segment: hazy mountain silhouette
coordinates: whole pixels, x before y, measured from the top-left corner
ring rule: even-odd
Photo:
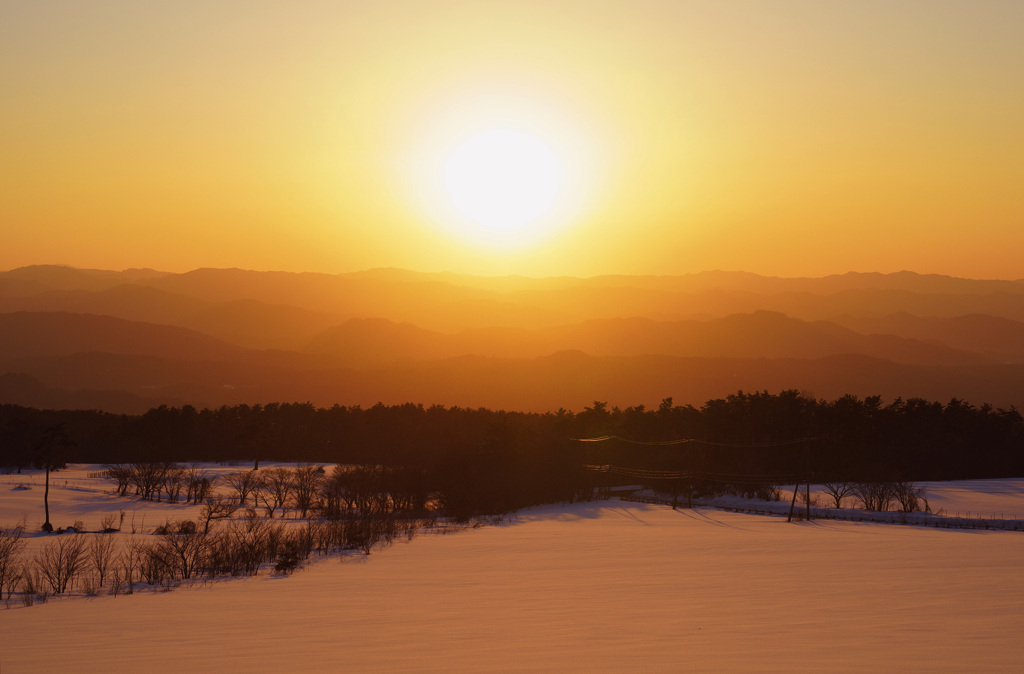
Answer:
[[[1024,322],[983,314],[974,314],[952,317],[918,316],[903,312],[877,318],[846,316],[834,318],[836,323],[865,334],[878,334],[895,335],[937,343],[957,348],[986,354],[993,358],[1010,362],[1024,362]]]
[[[30,295],[0,297],[0,311],[7,313],[19,311],[46,312],[58,312],[103,315],[130,320],[176,325],[185,317],[204,309],[209,303],[189,297],[168,293],[149,287],[132,284],[121,284],[96,291],[47,289]]]
[[[97,315],[59,312],[23,312],[0,314],[0,359],[61,355],[95,351],[117,354],[140,355],[157,355],[173,359],[192,360],[245,360],[249,356],[245,349],[190,330],[174,327]]]
[[[1024,360],[1024,282],[975,280],[913,274],[847,274],[819,278],[784,279],[728,271],[676,276],[605,276],[589,278],[480,277],[386,269],[339,275],[205,269],[179,274],[146,270],[108,271],[39,265],[0,273],[0,376],[0,400],[48,406],[81,406],[132,412],[150,403],[210,405],[296,400],[325,405],[407,401],[538,410],[578,407],[598,399],[621,405],[656,404],[664,397],[694,404],[738,390],[796,388],[831,397],[846,394],[965,399],[1005,406],[1024,402],[1021,365]]]
[[[693,357],[814,358],[847,353],[855,353],[912,364],[941,365],[972,365],[992,361],[979,354],[918,340],[888,335],[864,335],[829,322],[805,322],[774,312],[763,311],[704,321],[659,322],[641,318],[597,319],[578,324],[533,330],[497,328],[467,330],[450,336],[405,324],[398,324],[382,319],[349,321],[318,336],[305,348],[307,352],[331,357],[332,363],[354,367],[362,367],[404,359],[428,360],[466,355],[506,357],[538,357],[559,351],[577,349],[594,356],[672,355]]]
[[[277,348],[282,349],[296,348],[306,343],[317,334],[342,320],[340,316],[325,314],[286,305],[271,305],[256,300],[242,299],[215,303],[139,285],[119,285],[95,292],[47,290],[27,296],[0,297],[0,314],[21,311],[86,313],[188,328],[242,346],[259,349]]]
[[[233,269],[202,269],[182,274],[141,271],[111,272],[85,271],[59,267],[33,267],[0,273],[0,294],[9,299],[5,309],[48,310],[47,306],[10,305],[10,298],[38,295],[41,289],[97,292],[126,284],[151,288],[212,304],[242,300],[301,309],[338,318],[382,318],[445,333],[496,326],[536,328],[570,324],[597,318],[645,317],[660,320],[719,317],[762,310],[776,311],[805,320],[828,319],[837,316],[881,316],[901,312],[922,316],[959,316],[978,312],[1024,322],[1024,281],[983,281],[911,274],[851,274],[814,279],[779,279],[732,272],[716,272],[674,277],[616,277],[529,279],[517,276],[493,278],[383,270],[347,275],[249,271]],[[136,318],[122,313],[108,302],[101,313]],[[68,310],[72,307],[49,305],[49,310]],[[153,322],[177,324],[174,317]]]
[[[7,282],[18,282],[25,288],[31,287],[52,290],[66,290],[99,291],[126,283],[140,282],[157,278],[168,273],[147,269],[130,269],[122,271],[114,271],[76,268],[59,265],[38,265],[15,269],[0,274],[0,288]]]
[[[141,414],[158,405],[179,406],[186,404],[186,400],[171,398],[147,398],[121,390],[103,390],[85,389],[71,390],[47,387],[34,378],[22,373],[0,373],[0,404],[14,404],[41,409],[95,409],[124,414]]]
[[[925,293],[950,293],[983,294],[997,292],[1024,293],[1024,280],[979,280],[905,271],[889,274],[852,272],[815,278],[769,277],[747,272],[711,270],[697,273],[668,276],[638,275],[601,275],[587,278],[569,277],[532,278],[514,275],[497,277],[475,276],[445,272],[429,273],[390,268],[380,268],[340,275],[347,278],[409,283],[427,280],[497,292],[511,292],[533,290],[553,290],[576,287],[624,287],[671,292],[697,292],[714,289],[764,294],[809,292],[819,294],[833,294],[847,290],[866,289],[891,289]]]

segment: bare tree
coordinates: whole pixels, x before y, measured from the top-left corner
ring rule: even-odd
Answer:
[[[842,500],[846,497],[854,494],[854,484],[847,481],[835,481],[823,483],[824,490],[833,500],[837,509],[842,507]]]
[[[260,474],[255,471],[244,471],[226,474],[222,478],[222,482],[234,490],[238,494],[240,506],[245,506],[248,498],[258,487],[260,480]]]
[[[117,485],[115,493],[120,496],[125,496],[128,488],[132,480],[132,471],[130,466],[123,464],[112,464],[105,466],[104,473],[107,477],[116,481]]]
[[[160,492],[164,485],[165,474],[169,466],[175,464],[159,463],[132,463],[131,468],[132,480],[136,487],[136,492],[144,500],[159,500]]]
[[[172,560],[164,548],[161,541],[139,543],[140,561],[140,579],[151,585],[164,584],[174,580]]]
[[[293,494],[293,500],[296,507],[300,512],[300,517],[305,518],[316,502],[320,491],[320,486],[324,479],[324,472],[322,467],[309,465],[310,466],[301,466],[294,469]]]
[[[21,566],[19,574],[21,581],[22,602],[27,606],[31,606],[33,601],[33,596],[42,589],[42,579],[39,572],[34,563],[26,562]]]
[[[20,567],[19,560],[20,554],[25,545],[21,529],[16,528],[6,529],[0,529],[0,598],[2,598],[4,587],[8,587],[8,597],[19,579],[20,575],[17,571]]]
[[[85,548],[86,540],[83,536],[66,534],[54,540],[48,541],[35,555],[36,566],[55,594],[61,594],[71,585],[84,567],[86,562]]]
[[[881,511],[888,511],[894,496],[892,483],[888,482],[858,482],[854,484],[852,493],[860,502],[865,510]]]
[[[50,521],[49,505],[48,501],[50,473],[53,467],[64,464],[59,457],[62,452],[74,445],[64,428],[65,424],[61,423],[47,429],[35,446],[39,462],[45,466],[45,480],[44,499],[45,521],[42,527],[43,531],[52,532],[54,528]]]
[[[186,502],[202,503],[209,496],[217,477],[211,477],[203,470],[201,465],[197,463],[190,464],[186,474]]]
[[[924,489],[913,482],[905,481],[897,481],[892,484],[893,495],[903,512],[916,512],[922,510],[921,503],[922,499],[927,504]]]
[[[128,594],[132,594],[136,575],[140,568],[142,562],[143,552],[143,545],[138,541],[133,539],[122,550],[119,560],[120,571],[119,578],[125,583]]]
[[[174,575],[183,579],[188,579],[201,570],[209,557],[210,547],[207,533],[201,530],[195,529],[179,533],[169,533],[164,536],[157,549],[164,562],[172,571]]]
[[[162,486],[163,490],[167,495],[167,501],[173,503],[178,501],[182,489],[185,485],[187,479],[186,470],[179,465],[171,463],[166,465],[163,476],[163,482]]]
[[[116,538],[108,534],[95,534],[92,537],[88,547],[88,556],[97,574],[100,586],[102,587],[108,574],[116,545]]]
[[[219,543],[217,553],[217,566],[231,575],[256,575],[261,564],[275,557],[283,534],[283,523],[273,525],[251,511],[244,519],[233,521]]]
[[[125,574],[122,568],[116,566],[112,568],[109,591],[112,596],[117,596],[121,594],[125,584]]]
[[[263,501],[265,511],[268,517],[273,518],[275,511],[279,508],[284,509],[293,489],[293,476],[291,471],[283,467],[264,469],[260,483],[260,488],[256,494],[257,499]]]
[[[229,502],[222,498],[209,498],[203,506],[201,513],[201,520],[203,524],[202,530],[204,534],[209,533],[212,522],[219,520],[228,518],[235,513],[239,506]]]

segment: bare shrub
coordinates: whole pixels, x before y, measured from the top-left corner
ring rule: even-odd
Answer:
[[[175,533],[182,534],[194,534],[197,530],[196,522],[189,520],[179,520],[175,526]]]
[[[818,498],[810,493],[806,490],[798,490],[798,500],[801,505],[808,506],[817,507],[819,504]]]
[[[175,533],[194,533],[197,529],[196,521],[188,520],[166,520],[164,524],[158,526],[153,530],[152,534],[162,536]]]
[[[20,574],[21,580],[21,590],[23,594],[35,595],[41,589],[43,581],[37,568],[33,565],[27,563],[22,565]]]
[[[303,560],[308,558],[314,545],[313,540],[320,532],[311,527],[300,529],[294,529],[283,535],[275,556],[276,558],[274,569],[275,572],[286,575],[292,573],[300,564]]]
[[[323,522],[317,521],[307,521],[305,527],[297,531],[296,540],[299,545],[300,554],[305,558],[309,557],[318,541],[324,541],[324,531],[326,528]]]
[[[138,549],[140,556],[139,568],[140,578],[150,585],[159,585],[174,580],[173,567],[160,541],[140,543]]]
[[[346,547],[362,550],[368,556],[371,552],[373,547],[376,542],[371,523],[365,518],[352,517],[348,519],[345,530],[346,540]]]
[[[398,534],[397,519],[390,515],[373,515],[357,516],[348,519],[346,529],[347,545],[360,550],[369,555],[372,549],[379,544],[389,545]]]
[[[8,588],[8,598],[14,586],[19,580],[15,577],[20,575],[17,571],[20,567],[20,554],[26,543],[22,538],[22,532],[20,528],[0,529],[0,598],[2,598],[4,588]]]
[[[314,549],[325,552],[336,549],[338,550],[347,548],[346,519],[334,519],[318,522],[315,528],[311,528],[310,533],[313,537],[311,551]]]
[[[73,585],[74,581],[85,566],[86,560],[85,548],[86,538],[76,535],[64,535],[55,540],[48,541],[35,555],[35,564],[42,576],[47,582],[55,594],[61,594]]]
[[[114,567],[110,575],[108,590],[111,596],[119,596],[124,588],[123,569]]]
[[[233,532],[236,548],[239,554],[240,570],[245,574],[254,575],[258,572],[260,565],[271,558],[277,552],[271,548],[280,538],[280,534],[274,535],[273,531],[284,525],[273,526],[268,521],[258,517],[248,517],[235,526]]]
[[[25,565],[21,564],[13,567],[8,572],[7,581],[7,599],[10,600],[14,592],[23,579],[23,575],[25,572]]]
[[[263,563],[273,560],[282,539],[283,524],[274,525],[250,512],[244,519],[231,522],[227,529],[218,536],[212,546],[210,572],[237,576],[242,575],[255,575]]]
[[[82,592],[87,596],[97,596],[102,585],[94,574],[83,574],[81,584]]]

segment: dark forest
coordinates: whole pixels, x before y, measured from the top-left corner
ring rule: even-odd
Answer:
[[[724,489],[732,475],[761,476],[767,483],[797,476],[814,480],[931,480],[1004,477],[1024,475],[1024,420],[1018,410],[976,406],[956,398],[945,404],[914,398],[883,403],[880,397],[845,396],[831,401],[817,400],[788,389],[777,394],[740,392],[693,407],[666,399],[655,409],[609,407],[599,400],[577,413],[564,410],[544,414],[410,404],[317,408],[308,403],[277,403],[202,409],[163,406],[139,415],[119,415],[95,411],[41,410],[11,405],[0,406],[1,464],[14,468],[40,464],[50,456],[56,466],[63,462],[128,463],[204,461],[241,462],[277,461],[374,465],[401,468],[416,479],[423,491],[443,493],[449,512],[504,512],[535,503],[573,500],[592,486],[584,465],[613,464],[641,469],[680,470],[716,476]],[[52,447],[53,428],[61,428],[62,446]],[[613,435],[612,440],[598,443],[579,440]],[[672,445],[642,444],[691,440]]]

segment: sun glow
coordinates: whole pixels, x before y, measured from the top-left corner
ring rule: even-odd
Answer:
[[[411,195],[415,195],[418,212],[427,216],[438,230],[469,246],[503,254],[529,251],[555,239],[583,220],[593,207],[604,160],[597,134],[585,111],[567,105],[563,108],[511,88],[501,93],[493,88],[448,99],[430,111],[427,105],[412,132],[404,164]]]
[[[535,221],[550,209],[557,196],[562,183],[563,172],[561,161],[551,148],[533,136],[517,130],[500,128],[487,130],[472,136],[456,147],[445,163],[443,173],[444,183],[456,208],[470,220],[485,227],[507,230],[525,226]]]

